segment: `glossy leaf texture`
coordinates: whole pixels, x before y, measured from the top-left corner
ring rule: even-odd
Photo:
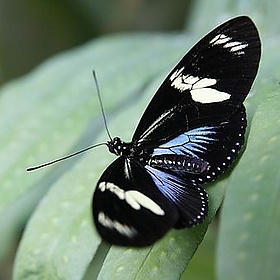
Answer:
[[[3,148],[0,157],[1,166],[0,205],[0,226],[6,230],[0,233],[1,252],[2,258],[17,237],[17,233],[24,224],[42,197],[48,198],[47,190],[66,174],[72,172],[72,167],[81,157],[76,158],[40,171],[26,174],[26,167],[56,158],[96,142],[108,140],[100,114],[100,109],[92,76],[92,69],[96,70],[109,123],[121,113],[125,120],[126,126],[110,124],[112,134],[120,134],[129,137],[145,105],[141,109],[138,101],[147,85],[172,61],[179,59],[178,49],[182,48],[186,44],[179,40],[175,41],[161,35],[151,36],[142,34],[137,36],[128,36],[122,35],[104,38],[73,51],[60,55],[47,62],[25,77],[9,84],[2,88],[1,92],[0,107],[2,113],[0,142]],[[83,198],[70,200],[76,206],[70,205],[73,211],[80,212],[80,207],[88,203],[87,212],[90,208],[89,203],[97,180],[102,171],[112,158],[107,149],[101,148],[87,154],[92,161],[87,165],[91,173],[96,174],[96,177],[91,177],[85,172],[74,173],[76,178],[87,180],[84,184],[88,191]],[[54,206],[51,202],[44,211],[42,218],[45,222],[42,229],[32,222],[28,228],[33,229],[37,237],[41,229],[45,233],[45,226],[50,227],[46,222],[46,217],[54,210]],[[71,196],[78,188],[69,181],[64,187],[65,194]],[[132,111],[128,123],[126,112],[133,104],[140,109]],[[64,201],[58,198],[57,204],[59,208]],[[94,227],[89,216],[90,229]],[[67,214],[67,222],[73,223]],[[154,84],[149,93],[156,89]],[[55,193],[59,192],[55,186]],[[137,56],[133,55],[136,50]]]
[[[168,65],[179,59],[178,48],[185,52],[186,41],[182,41],[183,36],[141,35],[138,36],[121,36],[104,39],[59,57],[48,63],[17,84],[11,85],[13,92],[3,93],[7,103],[13,98],[24,107],[21,98],[27,98],[19,94],[23,89],[23,82],[27,83],[25,91],[36,100],[30,109],[24,119],[20,114],[18,120],[23,120],[17,133],[26,133],[27,140],[23,139],[18,147],[24,147],[24,150],[17,153],[21,176],[13,184],[11,202],[7,206],[3,203],[3,219],[10,220],[10,211],[15,209],[13,203],[18,204],[25,198],[17,215],[18,219],[30,213],[40,198],[44,196],[28,223],[17,256],[14,274],[15,279],[32,278],[47,279],[51,278],[74,279],[82,278],[92,257],[98,258],[100,241],[94,230],[90,210],[90,203],[95,185],[102,171],[112,159],[106,148],[99,148],[85,155],[83,159],[79,158],[30,174],[25,174],[25,167],[44,161],[88,145],[93,142],[107,141],[96,96],[90,66],[95,62],[106,46],[110,45],[110,50],[104,56],[104,62],[98,62],[97,71],[104,104],[110,103],[105,107],[112,134],[117,134],[129,140],[135,126],[149,99],[164,75],[163,70]],[[202,238],[205,228],[199,231],[200,238],[196,239],[192,250],[186,253],[191,256]],[[42,87],[42,80],[59,88],[48,91]],[[57,72],[64,73],[63,68],[66,73],[63,79],[56,84]],[[132,59],[129,55],[129,49],[135,52],[138,48],[137,56]],[[45,98],[37,93],[43,88],[46,93]],[[108,57],[118,57],[119,64],[114,60],[107,61]],[[157,81],[150,83],[160,72],[163,73]],[[125,46],[128,50],[120,57],[120,52]],[[15,109],[12,114],[19,114]],[[85,92],[85,96],[81,96],[81,92]],[[143,47],[150,44],[150,48]],[[165,47],[159,52],[161,46]],[[30,106],[30,102],[25,102]]]
[[[114,247],[107,253],[104,264],[96,260],[103,256],[102,248],[99,236],[95,233],[90,212],[90,204],[95,185],[102,171],[113,158],[106,149],[101,147],[87,154],[81,159],[73,166],[73,161],[54,166],[49,169],[30,174],[24,174],[24,176],[36,177],[38,181],[33,183],[25,195],[28,196],[30,192],[51,185],[50,189],[44,196],[28,223],[17,256],[15,270],[15,279],[32,279],[32,277],[39,279],[59,278],[64,279],[81,279],[85,272],[90,261],[95,270],[100,271],[100,278],[103,273],[114,273],[114,269],[102,268],[120,249]],[[113,99],[106,108],[110,128],[112,133],[117,133],[128,140],[151,95],[155,90],[163,75],[154,82],[149,83],[152,76],[162,71],[164,61],[159,61],[152,53],[158,52],[153,44],[153,50],[146,51],[144,55],[149,56],[151,66],[149,76],[147,72],[148,66],[146,62],[149,59],[137,59],[137,68],[133,68],[131,59],[127,60],[123,57],[122,63],[128,62],[127,69],[137,77],[136,86],[129,86],[125,78],[118,88],[117,76],[113,79],[108,71],[114,66],[115,60],[105,68],[99,70],[104,76],[98,75],[101,89],[105,88],[102,92],[103,101],[105,105],[109,98]],[[38,155],[37,162],[50,158],[52,153],[61,154],[66,153],[65,148],[69,149],[66,144],[69,139],[70,132],[77,146],[86,145],[93,141],[98,142],[108,140],[99,113],[99,108],[92,110],[86,103],[82,108],[87,112],[88,120],[83,120],[91,129],[84,127],[84,131],[76,129],[74,125],[70,127],[69,132],[63,139],[63,134],[58,128],[63,122],[57,123],[54,116],[63,110],[63,106],[52,113],[52,108],[58,102],[54,100],[47,108],[41,104],[42,113],[36,113],[36,120],[41,122],[43,128],[45,120],[49,126],[53,125],[52,133],[56,134],[58,129],[61,139],[53,139],[52,135],[38,131],[44,135],[43,139],[37,134],[38,138],[49,143],[48,152]],[[125,264],[128,270],[132,264],[144,254],[153,255],[152,260],[157,261],[157,252],[161,250],[167,252],[174,251],[173,256],[174,260],[169,266],[176,262],[179,256],[182,264],[173,273],[178,276],[185,268],[187,264],[186,260],[190,259],[202,239],[206,229],[206,224],[194,230],[188,231],[174,232],[154,248],[147,251],[130,250],[136,256],[133,261],[130,256]],[[165,45],[165,63],[178,58],[178,47],[184,49],[187,43],[181,40],[181,36],[140,36],[134,38],[129,44],[133,48],[140,48],[140,42],[147,45],[153,39],[156,46]],[[88,100],[93,98],[91,70],[86,74],[82,70],[71,71],[73,76],[77,73],[83,72],[79,79],[85,79],[88,83],[85,89]],[[212,198],[213,202],[210,216],[213,217],[216,210],[220,205],[224,189],[217,189],[218,194]],[[118,51],[118,44],[123,45],[127,39],[123,37],[114,37],[105,43],[111,45],[113,50]],[[65,95],[63,105],[67,107],[67,99],[72,105],[77,103],[75,98],[67,95],[71,93],[81,95],[81,91],[76,92],[60,90],[60,94]],[[69,69],[68,63],[72,60],[71,56],[82,55],[86,49],[82,49],[59,58],[66,63],[65,68]],[[31,150],[35,145],[29,145],[30,152],[34,156],[21,165],[23,169],[35,161],[39,150]],[[138,275],[140,269],[150,273],[148,268],[154,264],[148,260],[143,266],[141,259],[135,269]],[[170,274],[170,269],[161,265],[159,269],[161,274]],[[42,119],[41,114],[46,114],[54,119],[49,121]],[[76,122],[83,122],[70,114],[65,116]],[[117,73],[121,80],[124,73],[118,65],[119,70]],[[124,93],[129,91],[131,95],[122,100]],[[42,67],[54,67],[53,71],[58,68],[56,64]],[[77,104],[77,110],[81,110],[81,104]],[[54,150],[50,148],[55,141]],[[68,80],[73,82],[71,74]],[[106,56],[115,57],[113,53]],[[169,257],[165,257],[165,261],[169,261]],[[152,57],[156,63],[151,63]],[[139,71],[141,64],[143,71]],[[94,106],[98,106],[97,99]],[[99,49],[93,52],[98,54]],[[67,88],[71,88],[67,83]]]
[[[262,95],[259,106],[257,107],[252,119],[246,150],[243,155],[231,178],[232,183],[229,185],[221,217],[221,227],[217,253],[217,265],[219,279],[280,279],[280,273],[279,265],[280,251],[280,175],[279,171],[280,145],[280,91],[278,79],[280,73],[278,65],[268,80],[258,79],[255,94]],[[274,63],[271,59],[278,56],[280,44],[268,40],[264,50],[263,69],[259,76],[264,75]]]

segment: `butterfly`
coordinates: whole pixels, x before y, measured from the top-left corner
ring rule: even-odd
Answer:
[[[116,137],[106,143],[110,152],[118,156],[106,169],[98,181],[92,202],[93,216],[96,228],[102,239],[111,244],[138,247],[151,245],[162,237],[172,228],[180,229],[194,226],[203,222],[208,212],[208,196],[203,185],[216,179],[235,161],[243,146],[246,127],[246,114],[243,102],[249,92],[258,70],[261,52],[261,45],[258,32],[252,20],[246,16],[239,16],[228,21],[219,26],[205,36],[188,52],[168,75],[156,92],[139,122],[131,141],[127,143]]]

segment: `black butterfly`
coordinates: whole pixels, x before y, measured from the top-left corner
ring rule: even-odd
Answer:
[[[118,136],[107,142],[109,151],[117,155],[117,159],[105,170],[97,184],[92,203],[95,225],[102,238],[109,243],[124,246],[147,246],[158,240],[170,229],[190,227],[201,223],[208,214],[208,195],[201,185],[214,180],[227,169],[236,158],[243,145],[246,126],[246,115],[243,103],[251,87],[257,73],[260,58],[261,46],[259,35],[254,23],[247,16],[240,16],[226,22],[215,29],[198,42],[182,59],[166,78],[155,94],[143,115],[130,142],[125,144]]]

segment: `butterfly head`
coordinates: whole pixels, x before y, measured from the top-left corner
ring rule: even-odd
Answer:
[[[114,137],[114,138],[107,142],[107,146],[110,152],[118,156],[128,156],[132,154],[133,154],[133,149],[131,143],[127,143],[123,141],[118,137]]]

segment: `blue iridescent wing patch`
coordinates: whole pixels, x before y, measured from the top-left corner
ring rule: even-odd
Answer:
[[[180,215],[174,227],[178,228],[189,227],[201,223],[205,218],[207,214],[208,210],[208,195],[204,189],[194,184],[188,183],[184,179],[174,174],[165,172],[147,165],[148,166],[144,166],[151,176],[155,184],[160,191],[171,201],[177,206]]]
[[[198,157],[198,153],[199,154],[207,152],[208,147],[215,142],[220,141],[217,135],[219,127],[206,126],[204,127],[199,127],[183,133],[171,140],[165,143],[154,149],[152,156],[157,155],[168,154],[185,155],[189,155],[194,157]]]
[[[175,167],[168,167],[175,164],[168,164],[167,159],[172,155],[181,156],[185,155],[186,159],[185,170],[177,164],[177,173],[181,174],[181,176],[184,176],[193,183],[201,185],[214,180],[221,174],[228,169],[228,166],[235,160],[241,149],[244,143],[244,136],[247,122],[246,121],[246,115],[244,105],[229,119],[213,125],[195,129],[185,132],[171,140],[154,149],[150,161],[153,167],[176,171]],[[188,170],[188,164],[186,163],[193,164],[195,170],[200,170],[203,172],[192,172],[192,170]],[[162,164],[152,158],[157,159],[160,157]]]

